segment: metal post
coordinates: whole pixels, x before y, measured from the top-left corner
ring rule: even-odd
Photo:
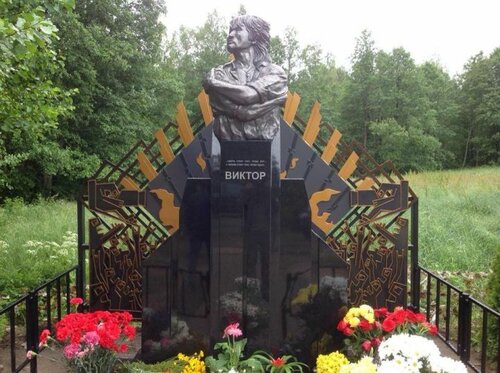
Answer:
[[[38,352],[39,337],[38,334],[39,329],[38,320],[38,294],[35,292],[30,292],[26,300],[26,343],[27,341],[26,349]],[[30,373],[37,373],[37,360],[35,355],[30,362]]]
[[[82,198],[80,197],[77,201],[77,219],[78,241],[78,269],[76,274],[77,292],[77,296],[84,299],[85,281],[85,249],[84,245],[85,239],[85,212],[83,207]]]
[[[457,349],[460,356],[461,361],[466,365],[470,358],[470,346],[472,310],[472,306],[469,295],[466,293],[461,293],[459,296],[459,315],[458,326],[459,326],[457,342]]]
[[[411,246],[412,244],[411,253],[411,302],[413,307],[418,311],[420,310],[420,269],[418,261],[418,199],[416,196],[411,207]]]

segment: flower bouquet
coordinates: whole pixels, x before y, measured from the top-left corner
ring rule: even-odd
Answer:
[[[381,344],[378,352],[378,356],[380,361],[377,371],[381,373],[400,372],[416,373],[425,372],[454,373],[466,373],[467,371],[463,363],[441,356],[439,349],[434,342],[424,337],[416,335],[411,335],[404,333],[391,336]]]
[[[96,311],[87,313],[71,313],[64,316],[56,325],[55,339],[49,330],[43,330],[40,336],[40,348],[47,347],[52,340],[63,345],[63,353],[70,368],[74,371],[80,373],[111,372],[117,358],[117,352],[125,352],[128,347],[126,342],[134,339],[136,332],[135,327],[131,326],[132,315],[127,312]],[[79,297],[71,303],[76,305],[80,304]],[[28,358],[32,357],[35,353],[29,350]]]
[[[396,307],[392,313],[385,308],[374,309],[366,304],[359,307],[354,307],[349,310],[341,321],[337,324],[337,329],[349,338],[344,340],[348,353],[359,359],[363,354],[371,354],[375,353],[378,347],[385,338],[393,334],[405,333],[415,335],[436,334],[437,330],[436,326],[426,321],[425,315],[400,307]]]

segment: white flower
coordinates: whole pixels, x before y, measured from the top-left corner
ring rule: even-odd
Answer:
[[[434,357],[430,360],[430,364],[433,372],[444,373],[467,373],[467,370],[465,366],[462,362],[458,361],[452,359],[447,357],[440,356],[438,357]]]
[[[232,368],[227,372],[230,373],[239,373],[239,372]]]
[[[378,373],[414,373],[418,373],[422,369],[431,367],[432,372],[441,373],[466,373],[467,371],[465,367],[461,362],[441,356],[438,348],[434,342],[424,337],[420,336],[404,334],[399,334],[392,336],[382,343],[379,348],[379,356],[381,363],[378,368]]]

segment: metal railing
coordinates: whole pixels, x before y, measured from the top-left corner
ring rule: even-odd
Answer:
[[[17,329],[24,328],[25,333],[23,337],[27,351],[31,350],[35,352],[39,352],[39,333],[42,328],[52,329],[54,322],[60,320],[66,314],[70,313],[70,299],[75,289],[79,267],[76,265],[58,275],[15,301],[10,303],[0,310],[0,317],[7,317],[9,328],[9,333],[10,363],[8,369],[12,372],[18,373],[24,368],[29,366],[31,373],[37,373],[37,361],[36,356],[31,359],[27,359],[25,353],[20,359],[16,354],[16,333]],[[19,321],[25,320],[22,324]]]
[[[420,310],[426,314],[427,319],[435,323],[439,331],[438,336],[445,344],[459,356],[460,360],[475,372],[500,372],[500,312],[494,310],[425,268],[419,266],[420,276],[423,280],[419,283],[420,293],[423,297]]]

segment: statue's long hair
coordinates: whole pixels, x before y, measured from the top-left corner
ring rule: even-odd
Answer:
[[[270,24],[257,16],[247,15],[242,15],[232,18],[230,25],[230,29],[243,26],[248,30],[250,42],[253,42],[255,54],[254,63],[257,67],[262,61],[271,63],[271,58],[269,54],[270,40]]]

